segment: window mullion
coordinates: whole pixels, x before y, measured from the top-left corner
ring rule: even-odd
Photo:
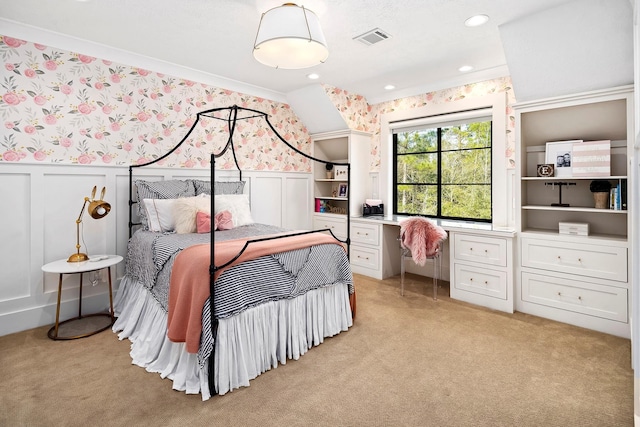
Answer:
[[[436,180],[437,190],[437,216],[440,217],[442,216],[441,205],[442,207],[442,128],[438,127],[437,134],[437,176]]]

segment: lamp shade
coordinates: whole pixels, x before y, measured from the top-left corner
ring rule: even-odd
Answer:
[[[264,13],[261,18],[253,50],[254,57],[260,62],[271,67],[287,69],[298,69],[311,67],[324,62],[327,58],[329,53],[318,17],[312,11],[291,3],[287,3],[282,6],[271,9]]]
[[[104,201],[104,197],[106,190],[104,186],[99,200],[96,200],[95,197],[96,187],[94,187],[88,209],[90,216],[95,219],[99,219],[107,215],[110,211],[111,207],[109,203]]]

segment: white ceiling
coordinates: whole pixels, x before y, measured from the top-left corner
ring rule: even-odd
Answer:
[[[284,2],[278,0],[0,0],[0,18],[93,42],[281,93],[286,94],[320,82],[362,95],[373,103],[509,74],[499,30],[500,26],[571,2],[563,0],[298,0],[300,4],[313,11],[319,16],[330,51],[327,62],[306,70],[272,69],[257,62],[252,56],[252,48],[261,13]],[[392,38],[368,47],[352,38],[377,27],[390,34]],[[483,27],[465,28],[464,19],[479,13],[490,15],[490,20]],[[465,74],[457,71],[461,65],[472,65],[475,71]],[[305,77],[310,71],[321,75],[318,81],[311,81]],[[392,93],[383,89],[386,84],[394,84],[396,88]]]

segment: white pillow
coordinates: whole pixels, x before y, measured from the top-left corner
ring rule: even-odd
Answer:
[[[226,210],[231,213],[233,223],[235,228],[236,227],[254,223],[251,214],[249,200],[249,196],[246,194],[241,194],[239,195],[215,195],[215,214]]]
[[[173,208],[174,202],[178,199],[143,199],[144,206],[146,213],[148,229],[155,232],[172,232],[175,228],[175,224],[173,212]]]
[[[173,208],[173,215],[175,223],[175,232],[180,234],[197,232],[196,215],[198,211],[204,212],[210,214],[211,195],[202,194],[194,197],[187,197],[176,199]]]

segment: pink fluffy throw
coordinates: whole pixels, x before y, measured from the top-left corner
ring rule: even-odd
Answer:
[[[401,243],[402,247],[410,250],[415,263],[424,267],[427,258],[434,256],[437,253],[440,242],[447,238],[447,234],[445,230],[428,219],[423,217],[411,217],[401,223]]]

